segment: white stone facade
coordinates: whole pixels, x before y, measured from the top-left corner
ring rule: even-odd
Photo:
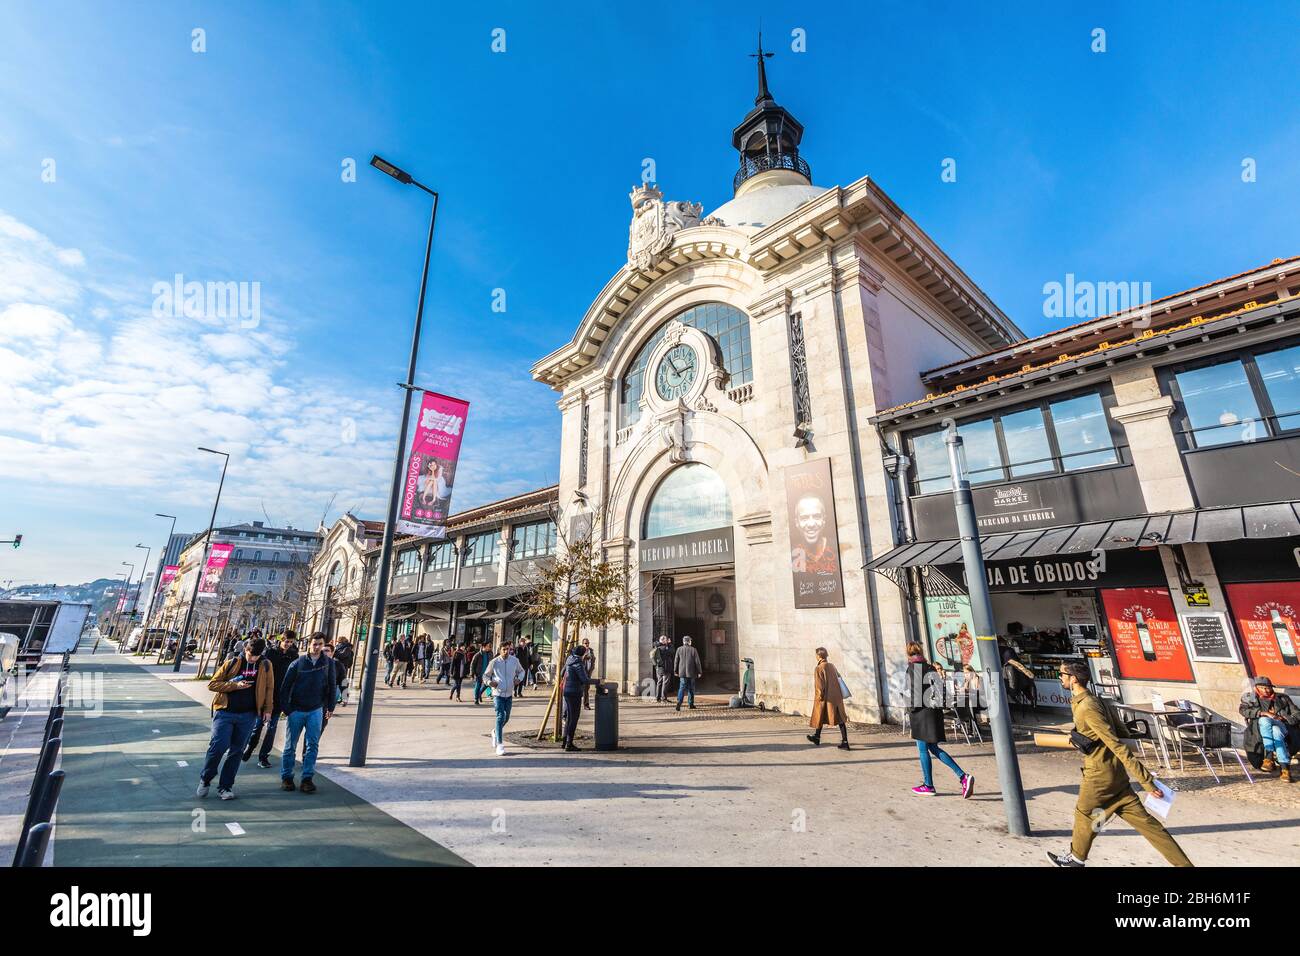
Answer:
[[[633,694],[650,678],[651,616],[650,576],[636,568],[636,549],[650,497],[662,479],[683,461],[704,463],[724,478],[734,520],[735,631],[740,655],[755,661],[757,699],[767,705],[806,713],[810,703],[814,647],[825,646],[853,691],[851,719],[878,721],[890,670],[902,664],[908,617],[897,589],[860,569],[869,557],[893,546],[896,516],[871,414],[922,396],[917,371],[996,348],[1022,338],[1015,326],[870,179],[820,191],[783,169],[746,181],[742,195],[696,225],[675,230],[669,243],[613,276],[585,314],[572,341],[533,366],[533,375],[559,391],[562,417],[559,505],[571,514],[591,507],[609,514],[601,535],[608,556],[632,564],[641,612],[634,625],[591,636],[606,676]],[[748,315],[753,381],[734,387],[710,353],[687,393],[671,405],[659,399],[650,383],[655,356],[647,366],[643,414],[631,427],[618,428],[619,388],[630,363],[655,331],[687,308],[721,302]],[[845,604],[840,608],[795,609],[784,468],[821,458],[830,459]],[[812,442],[797,442],[791,331],[795,314],[803,323]],[[584,405],[588,419],[586,484],[580,488]]]

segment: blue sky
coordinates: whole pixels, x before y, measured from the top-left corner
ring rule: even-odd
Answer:
[[[558,472],[556,395],[528,378],[530,364],[568,339],[587,306],[625,257],[630,191],[650,157],[667,198],[699,201],[710,211],[731,197],[731,129],[753,103],[753,34],[762,16],[774,95],[806,125],[803,152],[819,185],[847,184],[869,173],[1028,334],[1061,324],[1043,317],[1043,284],[1065,277],[1149,282],[1158,296],[1300,251],[1296,222],[1300,137],[1294,103],[1296,5],[1142,4],[753,3],[572,4],[449,4],[10,2],[0,40],[0,534],[25,533],[24,549],[0,554],[0,579],[75,581],[114,573],[138,541],[156,545],[167,529],[154,511],[178,513],[186,530],[204,526],[220,461],[193,451],[201,443],[234,452],[220,518],[310,525],[348,509],[378,518],[386,487],[428,210],[423,197],[366,167],[372,151],[399,162],[442,193],[419,382],[473,402],[454,507],[463,508],[555,481]],[[180,274],[190,281],[258,283],[258,321],[155,314],[155,285]],[[940,181],[943,159],[957,160],[957,182]],[[1106,30],[1106,53],[1091,52],[1093,29]],[[807,52],[791,51],[792,30],[804,30]],[[1257,181],[1241,181],[1245,158],[1256,161]],[[505,290],[506,312],[493,312],[493,289]],[[495,28],[505,30],[505,53],[491,51]],[[206,52],[193,52],[193,29],[205,31]],[[356,160],[356,182],[341,176],[346,159]]]

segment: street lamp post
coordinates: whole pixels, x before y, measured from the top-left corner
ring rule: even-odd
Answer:
[[[411,398],[416,368],[438,202],[438,193],[415,180],[411,175],[376,155],[372,157],[371,165],[405,185],[414,185],[432,197],[432,205],[416,315],[410,350],[407,375],[403,386],[403,411],[397,444],[386,520],[383,533],[371,620],[367,636],[366,657],[355,723],[349,766],[360,767],[365,765],[380,649],[383,639],[383,624],[386,612],[386,595],[390,574],[394,534],[402,488],[403,468],[409,423]]]
[[[132,604],[132,608],[128,618],[134,621],[134,617],[138,610],[138,604],[143,585],[143,581],[146,575],[151,555],[151,547],[138,543],[135,548],[146,550],[146,557],[142,564],[141,577],[137,584],[135,595]],[[145,627],[145,635],[147,638],[147,627]]]
[[[963,444],[954,420],[945,419],[946,441],[953,486],[955,508],[976,640],[986,693],[999,780],[1009,831],[1012,836],[1027,836],[1030,830],[1025,799],[1011,727],[996,626],[994,621]]]
[[[126,601],[130,593],[130,582],[133,575],[135,566],[131,563],[123,560],[121,564],[129,568],[124,586],[125,588],[122,599],[119,603],[119,607],[115,609],[114,622],[109,633],[119,637],[118,632],[122,610],[126,608]],[[119,648],[123,642],[119,640]]]
[[[171,523],[165,545],[162,550],[158,569],[158,577],[154,585],[154,591],[150,606],[150,610],[146,624],[146,633],[152,623],[156,620],[158,612],[157,606],[157,598],[161,585],[161,576],[165,562],[167,551],[170,546],[177,518],[171,515],[155,513],[155,517],[170,518]]]
[[[205,540],[205,545],[197,564],[194,584],[185,616],[182,630],[178,643],[177,651],[174,656],[173,671],[179,672],[181,662],[184,656],[184,650],[187,646],[193,614],[202,580],[206,557],[212,543],[211,539],[228,464],[229,454],[200,446],[197,450],[223,456],[223,467]]]
[[[111,617],[109,627],[109,635],[110,641],[116,637],[116,624],[117,610],[116,606]],[[125,642],[118,640],[117,653],[123,653]],[[114,576],[114,580],[119,579],[124,572],[119,572]]]

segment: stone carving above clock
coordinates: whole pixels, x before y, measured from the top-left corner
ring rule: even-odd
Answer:
[[[652,268],[656,265],[678,231],[700,225],[702,204],[679,201],[664,202],[662,192],[653,184],[644,184],[635,188],[628,196],[634,211],[629,230],[628,263],[635,269],[642,271]]]

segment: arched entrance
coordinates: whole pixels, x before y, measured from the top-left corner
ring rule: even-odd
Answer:
[[[643,519],[638,550],[642,577],[641,586],[652,591],[653,640],[666,633],[676,648],[689,636],[701,657],[704,673],[696,688],[699,694],[733,694],[739,688],[739,671],[733,521],[731,503],[723,478],[706,464],[690,461],[669,471],[652,493]]]

